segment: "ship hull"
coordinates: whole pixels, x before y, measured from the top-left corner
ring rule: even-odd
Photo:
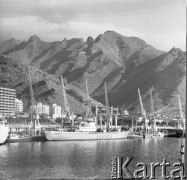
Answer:
[[[28,136],[30,137],[26,137],[14,138],[7,138],[6,143],[15,143],[24,142],[39,141],[46,141],[47,140],[45,136]]]
[[[78,141],[85,140],[109,140],[122,139],[126,139],[128,136],[129,131],[119,132],[109,132],[105,133],[91,132],[61,132],[56,131],[52,132],[47,132],[45,133],[47,141],[63,141],[80,140]]]
[[[144,137],[143,134],[129,133],[128,138],[163,138],[164,136],[164,135],[160,133],[158,134],[144,134]]]
[[[0,144],[3,144],[6,140],[8,136],[9,128],[3,125],[4,126],[0,126]]]

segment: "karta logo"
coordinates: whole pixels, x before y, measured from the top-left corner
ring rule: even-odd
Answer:
[[[155,172],[157,167],[161,167],[161,175],[163,179],[179,179],[180,177],[180,180],[185,179],[186,179],[184,168],[184,164],[181,162],[177,162],[173,164],[173,168],[169,174],[166,173],[167,166],[168,167],[170,167],[170,163],[166,161],[165,157],[163,160],[164,161],[160,163],[158,162],[149,164],[150,170],[150,176],[148,176],[148,167],[145,163],[141,162],[138,162],[135,167],[135,171],[133,172],[128,169],[129,164],[132,162],[133,158],[133,157],[130,158],[126,157],[118,158],[120,157],[116,157],[114,158],[113,158],[111,163],[112,167],[112,176],[111,174],[112,179],[157,179],[156,176]]]

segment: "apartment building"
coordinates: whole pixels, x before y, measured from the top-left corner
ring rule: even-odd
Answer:
[[[17,99],[15,99],[15,111],[18,112],[23,112],[23,102],[21,100]]]
[[[2,87],[0,87],[0,114],[3,115],[10,116],[15,115],[15,103],[16,95],[16,91],[15,89],[11,89]]]
[[[37,113],[40,114],[44,114],[49,115],[49,106],[45,105],[41,103],[38,103],[36,106]]]
[[[61,108],[61,106],[56,105],[58,104],[53,104],[52,109],[52,115],[53,119],[55,119],[59,117],[62,117]]]

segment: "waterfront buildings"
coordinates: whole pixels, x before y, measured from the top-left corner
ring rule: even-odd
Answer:
[[[23,112],[23,102],[21,100],[17,99],[15,99],[15,111],[18,112]]]
[[[1,115],[10,116],[15,115],[15,103],[16,95],[16,91],[15,89],[11,89],[2,87],[0,87],[0,113]]]
[[[40,114],[44,114],[49,115],[49,106],[45,105],[41,103],[38,103],[36,106],[37,113],[40,115]]]
[[[61,106],[56,105],[58,104],[53,104],[52,109],[52,115],[53,119],[55,119],[59,117],[62,117],[61,108]]]

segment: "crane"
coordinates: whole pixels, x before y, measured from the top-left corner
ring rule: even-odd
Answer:
[[[63,78],[61,74],[61,79],[63,94],[64,102],[66,114],[69,116],[70,116],[70,112],[69,105],[67,101],[66,90],[64,84]]]
[[[109,105],[107,91],[106,82],[104,83],[105,95],[105,104],[106,110],[107,120],[106,129],[108,132],[109,127],[109,123],[110,113]]]
[[[86,115],[86,119],[88,119],[88,117],[92,115],[91,109],[91,105],[89,93],[88,85],[87,78],[86,81],[86,102],[87,106]]]
[[[29,82],[30,95],[31,103],[30,109],[31,121],[29,127],[30,131],[32,127],[32,125],[33,123],[34,135],[36,135],[36,132],[39,128],[41,131],[41,127],[39,121],[39,117],[37,111],[36,101],[35,101],[33,89],[32,84],[32,80],[31,76],[30,67],[28,66]],[[39,125],[38,126],[38,127],[35,126]]]

